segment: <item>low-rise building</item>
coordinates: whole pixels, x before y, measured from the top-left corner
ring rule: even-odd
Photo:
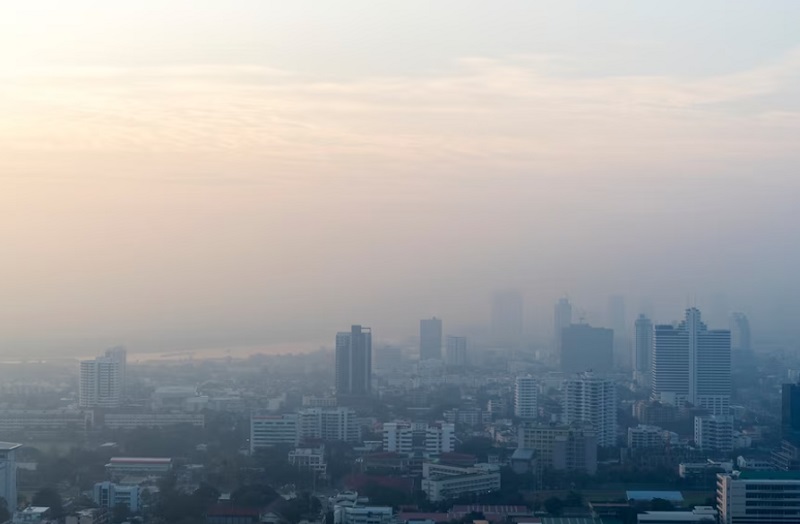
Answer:
[[[692,511],[648,511],[637,515],[637,524],[713,524],[717,522],[717,512],[713,507],[707,506],[696,506]]]
[[[115,457],[112,457],[106,466],[106,470],[112,479],[119,479],[127,476],[142,477],[160,477],[169,473],[172,469],[172,458]]]
[[[324,477],[327,472],[327,464],[325,458],[325,449],[323,445],[318,447],[309,447],[297,448],[290,451],[288,457],[289,463],[301,469],[313,471]]]
[[[800,472],[778,472],[736,471],[729,474],[718,474],[717,479],[717,506],[720,524],[797,524],[800,520]]]
[[[733,442],[733,417],[729,415],[707,415],[694,417],[694,436],[695,444],[700,450],[723,453],[729,453],[734,449]]]
[[[122,485],[107,481],[94,484],[92,495],[93,500],[98,506],[112,509],[119,505],[124,505],[132,513],[137,513],[140,508],[141,487],[137,485]]]
[[[652,448],[663,447],[665,443],[665,431],[661,428],[657,426],[647,425],[639,425],[637,426],[628,428],[627,442],[628,448],[634,449],[643,448]]]
[[[104,428],[115,430],[132,430],[138,428],[156,428],[180,425],[188,425],[201,428],[205,426],[205,416],[201,414],[177,413],[105,413],[102,418]]]
[[[422,489],[430,501],[436,502],[468,495],[476,495],[501,490],[501,478],[498,466],[478,465],[471,467],[459,467],[443,464],[425,462],[423,466],[423,472]]]
[[[12,524],[40,524],[48,520],[50,513],[50,507],[44,507],[30,506],[22,510],[14,512],[12,519]]]
[[[334,508],[334,524],[390,524],[393,520],[393,512],[391,507],[385,506],[363,506],[357,505],[353,506],[339,505]]]

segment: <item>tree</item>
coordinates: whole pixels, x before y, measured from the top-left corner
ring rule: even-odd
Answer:
[[[578,492],[574,491],[570,491],[566,497],[566,505],[570,507],[575,507],[582,506],[583,502],[583,496]]]
[[[4,497],[0,497],[0,522],[8,522],[12,516],[9,510],[8,504]]]
[[[231,494],[231,499],[233,503],[239,506],[255,508],[262,508],[267,506],[274,501],[279,498],[279,494],[269,486],[265,485],[247,485],[239,488]]]
[[[560,498],[556,497],[550,497],[544,501],[544,506],[546,511],[550,514],[556,516],[560,515],[563,509],[563,502]]]
[[[50,508],[50,513],[53,518],[60,519],[63,515],[63,504],[61,496],[55,488],[51,487],[44,487],[37,492],[33,497],[31,502],[31,506],[46,507]]]
[[[123,503],[118,503],[113,507],[112,514],[112,521],[116,524],[120,524],[128,520],[130,516],[130,510],[128,505]]]
[[[676,509],[673,503],[667,500],[660,498],[653,498],[650,503],[651,511],[672,511]]]

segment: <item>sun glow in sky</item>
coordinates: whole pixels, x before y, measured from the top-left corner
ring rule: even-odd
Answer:
[[[796,215],[800,127],[800,2],[636,2],[272,2],[254,1],[28,2],[23,0],[0,3],[0,314],[0,349],[81,347],[121,342],[147,349],[241,343],[328,341],[335,330],[361,321],[390,338],[414,333],[416,319],[436,314],[454,326],[485,322],[488,295],[499,286],[523,288],[544,331],[553,299],[567,291],[590,310],[612,292],[664,301],[664,322],[677,316],[687,297],[723,292],[772,320],[798,288],[792,277],[798,262]]]

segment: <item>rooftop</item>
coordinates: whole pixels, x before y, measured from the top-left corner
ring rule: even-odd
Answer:
[[[739,472],[738,479],[753,480],[800,480],[800,471],[766,471],[747,470]]]
[[[7,442],[0,442],[0,451],[9,451],[14,450],[22,446],[22,444]]]
[[[168,464],[172,463],[172,458],[164,458],[142,457],[112,457],[110,460],[110,464]]]
[[[654,499],[661,499],[673,502],[683,502],[684,498],[680,491],[626,491],[626,497],[628,500],[645,501],[650,501]]]

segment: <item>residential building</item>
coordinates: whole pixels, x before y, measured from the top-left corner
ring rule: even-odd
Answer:
[[[172,469],[172,458],[136,457],[112,457],[109,462],[105,467],[107,472],[112,479],[119,479],[127,476],[150,477],[159,477],[168,474]]]
[[[22,510],[13,512],[11,523],[14,524],[40,524],[49,520],[50,514],[50,508],[46,507],[28,506]]]
[[[372,334],[370,328],[357,325],[353,325],[350,332],[339,332],[336,337],[335,364],[335,383],[337,397],[357,397],[370,396],[372,389],[371,380],[372,370]]]
[[[641,448],[662,448],[665,444],[665,430],[657,426],[645,425],[639,425],[637,426],[628,428],[627,442],[628,448],[634,449]]]
[[[449,499],[457,498],[469,495],[479,495],[501,490],[501,479],[499,467],[493,467],[477,465],[473,467],[466,467],[448,466],[427,462],[423,464],[422,488],[431,502],[438,502]]]
[[[288,457],[288,462],[298,468],[313,471],[324,477],[327,473],[327,465],[325,457],[325,449],[323,445],[318,447],[308,447],[296,448],[290,451]]]
[[[134,513],[138,512],[140,507],[141,487],[137,485],[123,485],[107,481],[93,484],[92,499],[98,506],[108,508],[113,510],[117,505],[124,505],[130,512]]]
[[[435,317],[430,319],[424,319],[420,321],[420,337],[419,360],[441,360],[442,356],[442,320]]]
[[[694,421],[694,434],[695,446],[704,451],[723,453],[730,453],[733,449],[733,416],[729,415],[708,415],[706,416],[695,416]]]
[[[383,451],[387,452],[409,454],[413,452],[413,436],[414,432],[410,423],[397,422],[383,423]]]
[[[105,351],[105,357],[110,359],[116,362],[118,370],[120,387],[121,392],[124,394],[126,386],[126,369],[127,351],[124,346],[115,346]]]
[[[584,425],[562,426],[539,424],[527,424],[519,427],[518,448],[535,450],[538,464],[543,471],[555,470],[581,471],[591,475],[595,474],[597,469],[597,440],[594,431],[591,426]]]
[[[590,371],[602,373],[609,372],[613,369],[614,361],[614,333],[611,329],[593,327],[587,324],[573,324],[561,330],[561,344],[560,348],[561,370],[568,374]]]
[[[297,415],[298,421],[299,441],[314,439],[326,441],[337,441],[353,443],[359,443],[361,439],[361,428],[355,410],[345,407],[324,409],[320,408],[311,408],[300,410]]]
[[[6,442],[0,442],[0,497],[6,500],[9,510],[13,510],[16,506],[17,496],[17,474],[16,451],[22,446],[21,444]]]
[[[425,431],[425,452],[427,456],[435,456],[444,453],[451,453],[455,451],[455,445],[456,441],[455,432],[455,425],[451,423],[439,422],[434,424],[428,425]]]
[[[514,413],[516,417],[524,419],[536,419],[538,416],[538,382],[532,376],[517,376],[515,382],[514,409]]]
[[[717,506],[720,524],[797,524],[800,520],[800,472],[735,471],[730,474],[718,474],[717,479]]]
[[[652,321],[644,315],[640,314],[635,323],[635,328],[633,360],[634,380],[647,387],[650,383],[651,375],[651,360],[653,348],[653,340],[654,334]]]
[[[391,507],[385,506],[363,506],[358,504],[356,505],[336,505],[333,512],[334,516],[333,524],[389,524],[393,522],[393,511]]]
[[[446,338],[446,365],[453,367],[463,367],[467,365],[467,341],[466,337],[448,335]]]
[[[332,408],[337,406],[337,399],[332,396],[318,396],[304,395],[302,399],[302,406],[310,408]]]
[[[189,425],[201,428],[205,426],[205,414],[175,413],[150,413],[107,413],[103,414],[101,420],[102,426],[108,429],[119,430],[130,430],[138,428],[157,428],[174,426],[179,425]]]
[[[685,321],[677,325],[657,325],[654,329],[654,346],[652,368],[653,399],[664,403],[681,406],[687,403],[707,410],[714,415],[728,415],[731,390],[731,347],[730,330],[709,330],[701,320],[701,312],[695,308],[691,308],[686,311]]]
[[[42,434],[64,434],[72,432],[84,433],[92,426],[93,416],[91,411],[82,411],[74,409],[55,409],[51,410],[0,410],[0,434],[24,433],[28,436]]]
[[[83,408],[115,408],[120,406],[122,394],[122,385],[120,371],[120,360],[116,357],[98,357],[93,360],[85,360],[80,362],[79,396],[79,406]]]
[[[593,427],[598,445],[606,447],[617,445],[617,399],[616,386],[613,381],[595,376],[591,373],[587,372],[565,380],[563,388],[564,393],[563,402],[563,422],[568,425],[576,423],[588,423]]]
[[[297,414],[272,415],[257,415],[253,414],[251,418],[250,447],[251,453],[260,448],[271,447],[276,445],[285,444],[297,445],[299,442],[299,420]]]

